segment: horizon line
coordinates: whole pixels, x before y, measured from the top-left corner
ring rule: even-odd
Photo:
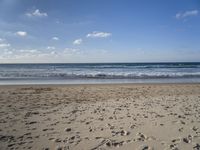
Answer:
[[[162,61],[160,62],[62,62],[64,63],[60,62],[55,62],[47,63],[49,62],[35,63],[28,62],[16,63],[0,63],[0,65],[5,65],[20,64],[18,65],[23,64],[21,65],[26,64],[120,64],[118,63],[123,64],[131,63],[133,64],[142,63],[140,64],[145,63],[143,64],[147,63],[145,64],[150,63],[200,63],[200,61],[176,61],[178,62],[172,61]]]

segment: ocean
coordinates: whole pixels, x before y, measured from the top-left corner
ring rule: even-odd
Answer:
[[[80,84],[113,83],[200,83],[200,62],[191,62],[189,63],[92,63],[70,64],[0,64],[0,85],[15,84]]]

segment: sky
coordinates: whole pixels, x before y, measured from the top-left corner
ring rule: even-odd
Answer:
[[[0,63],[81,63],[104,62],[185,62],[200,61],[200,0],[56,0],[0,0]]]

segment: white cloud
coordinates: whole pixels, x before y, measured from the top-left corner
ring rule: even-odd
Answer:
[[[192,10],[190,11],[186,11],[182,13],[177,13],[175,17],[178,19],[181,19],[192,16],[197,16],[198,14],[198,10]]]
[[[1,57],[4,58],[5,62],[6,61],[9,59],[15,60],[17,59],[21,59],[23,60],[25,58],[31,59],[31,58],[39,56],[40,52],[39,50],[35,49],[15,49],[9,48],[11,49],[4,49],[3,53],[0,54]]]
[[[0,43],[0,48],[5,48],[10,47],[10,44],[8,43]]]
[[[2,52],[0,54],[0,58],[4,58],[4,61],[8,61],[8,59],[13,59],[13,61],[22,60],[20,61],[35,59],[40,58],[42,60],[48,60],[55,57],[57,58],[58,57],[63,58],[65,57],[76,56],[80,54],[80,50],[79,49],[67,48],[66,48],[62,50],[55,51],[54,48],[55,47],[46,47],[49,49],[15,49],[11,47],[6,48],[8,47],[5,46],[10,46],[5,44],[0,43],[0,48],[3,47]],[[0,61],[1,63],[1,59]],[[2,61],[3,63],[3,60]]]
[[[0,42],[6,41],[4,39],[0,38]]]
[[[4,50],[4,55],[12,55],[13,53],[13,51],[9,50]]]
[[[44,12],[40,12],[39,8],[38,10],[37,8],[36,10],[32,12],[26,13],[26,16],[31,17],[47,17],[48,15],[48,14]]]
[[[80,38],[81,39],[77,39],[72,43],[75,45],[80,45],[81,44],[83,40]]]
[[[56,48],[53,46],[49,46],[48,45],[47,50],[54,50]]]
[[[53,55],[57,55],[57,52],[55,51],[51,51],[50,54]]]
[[[0,37],[0,48],[7,48],[11,46],[9,43],[7,43],[5,39],[1,39]]]
[[[22,49],[20,50],[19,51],[19,52],[24,53],[36,53],[40,52],[36,49]]]
[[[23,31],[19,31],[15,33],[17,34],[16,35],[23,37],[27,36],[27,32]]]
[[[69,56],[68,55],[72,56],[73,55],[78,55],[82,54],[82,51],[78,49],[70,48],[65,48],[63,52],[62,53],[63,57],[65,55]]]
[[[87,34],[86,38],[87,37],[98,38],[105,38],[110,36],[113,34],[106,32],[102,32],[94,31],[91,33]]]
[[[53,37],[52,40],[58,41],[60,39],[57,37]]]

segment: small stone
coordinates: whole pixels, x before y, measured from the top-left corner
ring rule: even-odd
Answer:
[[[200,144],[197,143],[193,148],[195,150],[200,150]]]
[[[194,126],[192,129],[193,131],[197,131],[198,129],[198,128]]]
[[[183,138],[183,142],[188,143],[189,143],[189,140],[187,138]]]
[[[69,128],[66,128],[65,131],[67,132],[69,132],[73,129]]]
[[[33,122],[26,123],[26,125],[32,124],[36,124],[38,122],[34,121],[31,121]]]
[[[139,150],[150,150],[150,147],[146,145],[143,145],[139,147]]]
[[[58,150],[62,150],[62,147],[59,146],[55,149]]]
[[[110,141],[106,143],[106,146],[110,147],[112,145]]]
[[[61,139],[56,139],[55,142],[61,142]]]
[[[76,139],[75,138],[75,136],[73,136],[69,139],[72,140]]]

